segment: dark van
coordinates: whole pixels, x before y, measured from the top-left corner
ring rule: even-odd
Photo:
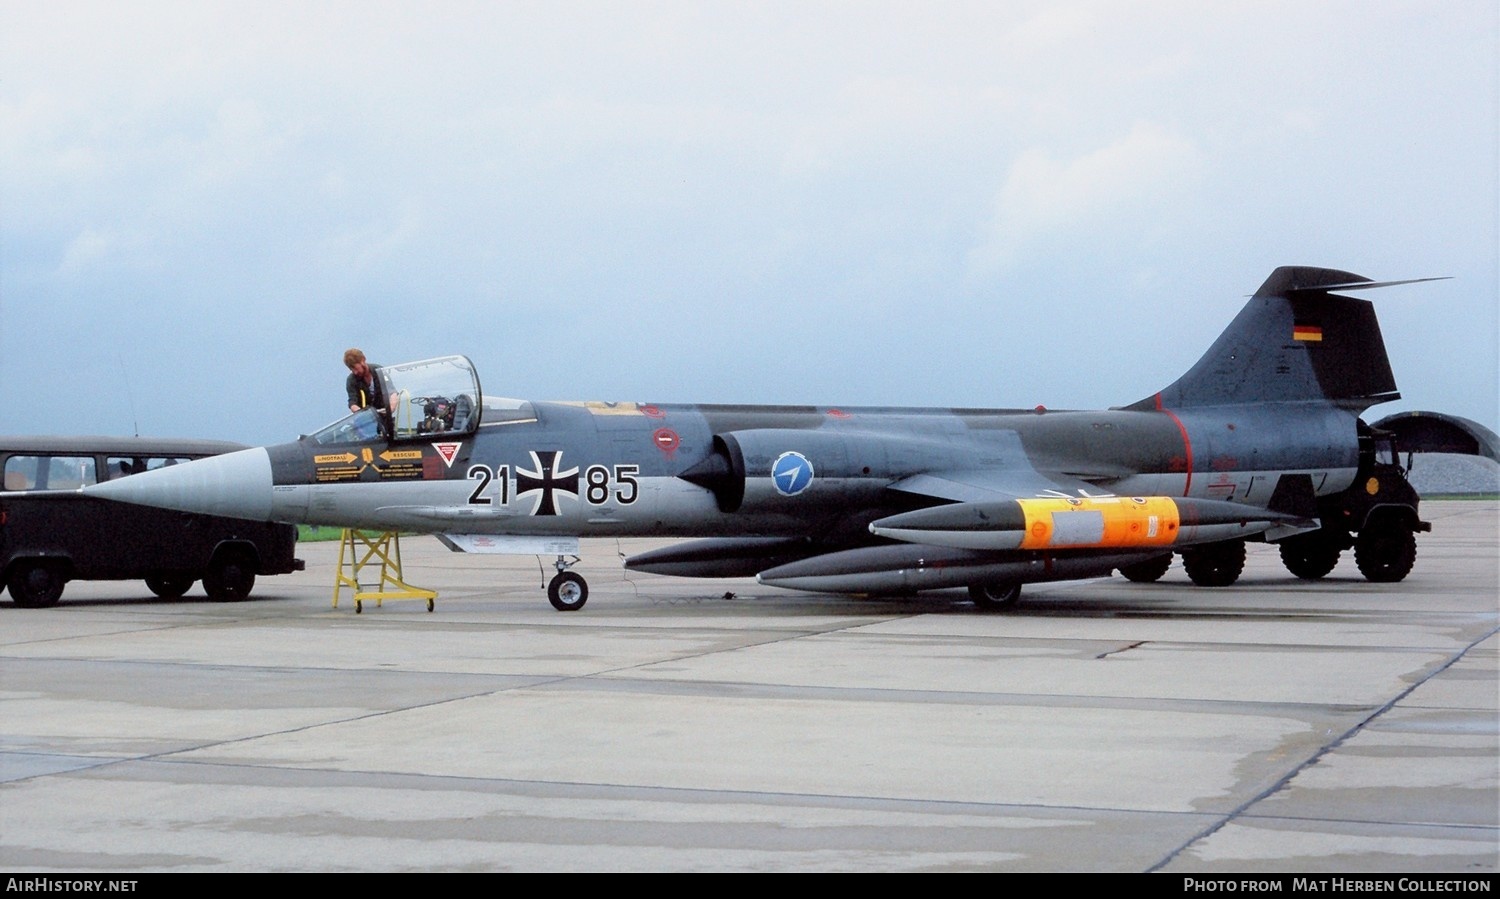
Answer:
[[[296,530],[292,526],[186,513],[114,502],[81,494],[78,487],[245,448],[230,442],[177,439],[82,437],[0,437],[0,581],[19,607],[45,607],[57,603],[68,580],[116,580],[141,578],[157,597],[180,598],[200,578],[207,596],[219,600],[242,600],[251,593],[256,575],[275,575],[303,569],[303,561],[294,557]]]

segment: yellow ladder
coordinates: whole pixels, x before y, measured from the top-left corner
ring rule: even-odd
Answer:
[[[436,591],[413,587],[403,581],[399,534],[395,532],[380,532],[345,529],[342,533],[339,560],[333,596],[333,608],[337,609],[341,592],[347,586],[352,590],[357,614],[362,612],[363,601],[373,599],[379,608],[384,600],[425,599],[428,611],[432,612],[435,605]],[[359,575],[363,569],[378,562],[380,569],[379,587],[372,591],[361,590]]]

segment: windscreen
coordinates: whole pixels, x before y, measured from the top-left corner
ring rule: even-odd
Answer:
[[[366,442],[380,436],[380,422],[374,408],[365,408],[327,426],[311,435],[311,441],[321,445],[331,445]]]

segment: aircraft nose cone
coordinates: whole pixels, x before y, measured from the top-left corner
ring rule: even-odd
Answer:
[[[252,448],[158,469],[83,488],[85,494],[113,500],[203,514],[258,520],[270,520],[272,489],[272,473],[269,455],[264,448]]]

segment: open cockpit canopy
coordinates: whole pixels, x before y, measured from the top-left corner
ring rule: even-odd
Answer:
[[[382,407],[366,407],[310,435],[317,444],[336,444],[362,442],[382,437],[392,440],[422,439],[440,436],[470,434],[479,427],[483,402],[478,377],[472,364],[465,356],[449,356],[376,368],[385,400]]]

